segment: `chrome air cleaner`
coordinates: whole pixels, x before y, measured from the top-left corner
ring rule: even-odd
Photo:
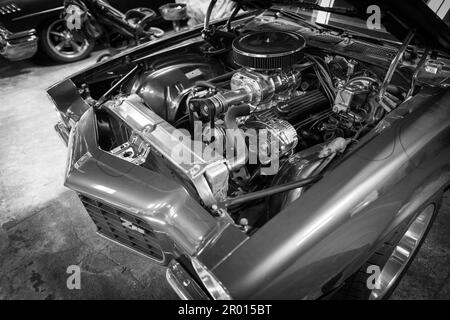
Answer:
[[[289,68],[301,59],[302,55],[302,50],[305,46],[305,39],[300,35],[287,32],[273,31],[267,32],[255,32],[243,35],[237,38],[233,42],[233,56],[235,63],[242,67],[249,68],[255,70],[273,70]]]

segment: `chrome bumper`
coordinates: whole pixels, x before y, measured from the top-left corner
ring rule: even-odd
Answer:
[[[70,133],[67,128],[62,122],[58,122],[54,127],[55,130],[58,134],[66,146],[68,145],[69,135]]]
[[[35,30],[33,29],[26,31],[15,33],[13,33],[4,28],[0,28],[0,55],[7,59],[11,61],[17,61],[27,59],[31,57],[36,53],[38,46],[38,38],[35,34]]]
[[[172,288],[182,300],[207,300],[211,299],[208,296],[196,282],[188,273],[178,262],[172,261],[169,265],[166,274],[166,278],[168,282]]]

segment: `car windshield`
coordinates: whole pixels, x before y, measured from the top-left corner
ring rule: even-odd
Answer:
[[[372,26],[369,30],[367,21],[356,17],[352,17],[344,14],[333,13],[320,10],[314,10],[306,9],[293,5],[277,5],[276,9],[289,11],[300,15],[308,21],[320,25],[324,25],[341,29],[345,29],[357,33],[373,37],[395,41],[399,41],[402,39],[398,39],[388,32],[379,19],[380,24]],[[344,0],[318,0],[317,5],[328,8],[352,10],[354,7]],[[315,5],[317,1],[306,1]]]
[[[442,19],[446,24],[450,26],[450,1],[448,0],[426,0],[427,5],[436,13],[438,17]]]
[[[315,23],[348,30],[354,32],[360,33],[368,36],[401,42],[404,39],[398,39],[387,31],[382,23],[382,19],[379,19],[380,24],[374,24],[375,20],[366,21],[362,19],[341,14],[328,12],[319,10],[314,10],[306,9],[296,6],[278,5],[276,9],[287,10],[293,12],[302,16],[308,21]],[[431,9],[445,22],[450,25],[450,0],[424,0]],[[345,0],[312,0],[304,2],[306,3],[316,4],[322,7],[337,9],[345,9],[350,10],[355,8]],[[368,17],[372,15],[369,12]],[[371,24],[369,29],[368,24]],[[370,12],[375,13],[372,10]]]

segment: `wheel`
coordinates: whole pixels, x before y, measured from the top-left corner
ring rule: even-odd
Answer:
[[[89,40],[80,32],[73,34],[67,29],[65,19],[59,19],[55,21],[50,21],[45,24],[40,31],[40,48],[44,54],[45,54],[53,60],[60,62],[73,62],[86,58],[92,51],[94,46],[94,42]]]
[[[402,277],[413,260],[425,238],[430,228],[439,209],[440,201],[428,204],[408,225],[401,225],[382,245],[373,255],[354,275],[350,277],[340,289],[334,294],[333,299],[379,300],[388,299],[399,283]],[[377,268],[379,271],[377,281],[370,277],[374,275]]]
[[[147,31],[151,33],[154,37],[158,38],[162,37],[165,33],[166,32],[161,29],[156,27],[149,27]]]

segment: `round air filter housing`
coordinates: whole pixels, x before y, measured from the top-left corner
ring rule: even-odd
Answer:
[[[277,31],[269,31],[267,32],[255,32],[243,35],[237,38],[233,42],[233,57],[236,64],[243,67],[258,70],[273,70],[289,68],[300,60],[303,55],[301,51],[305,46],[305,39],[300,35],[287,32]]]

